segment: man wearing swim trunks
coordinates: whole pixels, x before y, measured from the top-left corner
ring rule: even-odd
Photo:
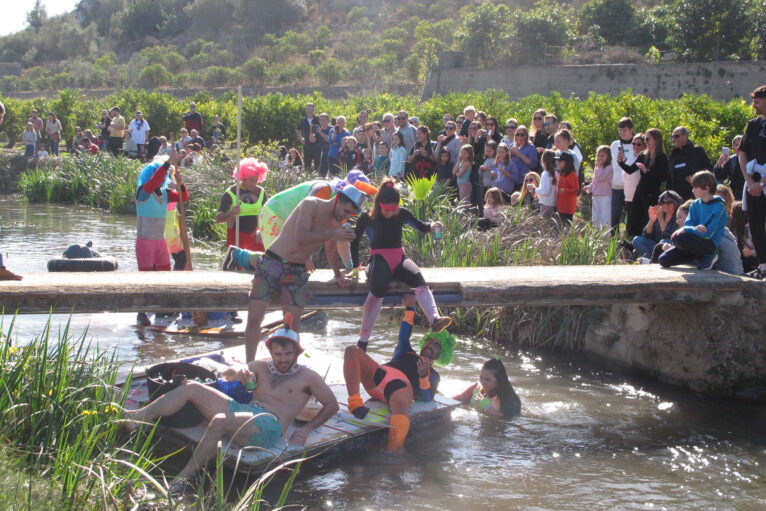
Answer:
[[[189,461],[170,484],[170,489],[174,491],[182,490],[187,481],[216,453],[218,441],[225,436],[243,446],[271,447],[278,443],[284,433],[312,396],[323,406],[315,417],[293,433],[289,440],[293,444],[304,445],[308,434],[325,422],[337,412],[339,407],[334,395],[321,376],[311,369],[296,363],[297,358],[303,351],[297,333],[289,327],[291,317],[286,320],[287,325],[273,334],[266,342],[273,361],[252,361],[245,367],[227,369],[222,376],[245,383],[255,381],[257,385],[249,404],[240,404],[221,392],[194,381],[188,381],[139,410],[123,412],[128,430],[134,430],[138,422],[151,423],[158,417],[173,415],[191,401],[209,422],[204,435]]]
[[[363,419],[369,410],[364,404],[359,391],[360,383],[371,397],[387,404],[391,410],[389,435],[386,450],[393,452],[402,448],[410,427],[409,408],[415,397],[425,401],[432,400],[437,391],[440,378],[438,373],[433,368],[433,364],[446,365],[451,361],[456,340],[445,331],[436,334],[431,333],[420,341],[421,349],[420,354],[416,353],[409,342],[415,315],[416,298],[409,294],[404,297],[405,312],[400,328],[398,343],[393,358],[388,362],[381,365],[374,361],[364,350],[357,346],[350,346],[345,350],[344,363],[344,376],[349,396],[348,409],[356,418]]]
[[[355,236],[353,230],[341,228],[347,220],[360,212],[367,195],[354,187],[346,187],[332,200],[325,200],[314,197],[308,197],[301,201],[287,219],[282,230],[266,251],[255,264],[255,271],[250,294],[248,320],[246,331],[246,361],[254,360],[260,339],[261,325],[268,304],[279,301],[285,314],[291,314],[295,318],[300,318],[304,307],[310,297],[307,286],[308,276],[306,262],[317,248],[324,243],[327,258],[339,287],[346,287],[352,282],[341,273],[336,241],[351,241]],[[296,320],[295,330],[299,329],[299,320]]]

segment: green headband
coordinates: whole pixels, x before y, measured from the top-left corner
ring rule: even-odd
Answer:
[[[446,366],[452,361],[454,354],[454,349],[456,345],[456,338],[450,334],[445,330],[438,333],[430,332],[421,338],[419,342],[420,349],[422,350],[428,340],[432,339],[438,342],[441,346],[441,352],[439,357],[434,362],[435,365],[442,366]]]

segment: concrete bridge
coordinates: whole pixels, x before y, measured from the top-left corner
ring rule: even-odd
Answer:
[[[595,308],[600,312],[585,333],[581,350],[591,358],[602,360],[609,366],[630,369],[706,393],[750,397],[766,397],[766,284],[752,279],[687,268],[662,269],[657,265],[625,265],[617,266],[572,266],[464,268],[424,268],[423,272],[441,306],[581,306]],[[41,273],[24,275],[24,281],[0,281],[0,305],[6,313],[77,313],[182,310],[205,311],[247,309],[251,275],[234,273],[194,271],[188,272]],[[330,270],[317,270],[308,282],[314,298],[309,308],[326,309],[360,307],[369,291],[363,277],[352,288],[340,289],[334,282]],[[387,302],[394,303],[406,288],[394,284]]]

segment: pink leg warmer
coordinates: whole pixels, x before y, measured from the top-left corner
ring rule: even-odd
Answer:
[[[415,295],[420,307],[426,316],[430,326],[436,318],[440,317],[438,311],[433,294],[428,286],[421,286],[414,289]]]
[[[360,333],[360,339],[368,342],[376,320],[382,307],[383,299],[377,297],[371,293],[368,293],[363,310]]]

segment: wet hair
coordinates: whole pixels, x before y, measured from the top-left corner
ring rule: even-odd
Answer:
[[[369,214],[371,218],[376,219],[381,213],[381,204],[399,204],[401,197],[396,185],[396,181],[390,177],[385,177],[380,183],[378,192],[375,196],[372,209]]]
[[[610,146],[602,145],[597,148],[596,154],[598,160],[598,155],[602,153],[603,152],[607,155],[607,159],[605,165],[609,166],[612,162],[612,158]]]
[[[502,362],[499,358],[493,358],[483,363],[482,370],[488,371],[493,374],[497,383],[497,389],[489,394],[492,396],[497,396],[500,402],[501,410],[505,416],[511,416],[519,413],[518,404],[519,400],[511,384],[504,366]]]
[[[731,188],[723,184],[718,184],[716,188],[715,194],[719,196],[724,199],[725,207],[728,215],[731,217],[734,200],[734,196],[732,192]]]
[[[695,173],[692,177],[692,187],[699,188],[707,189],[711,194],[715,194],[716,192],[717,181],[714,174],[709,171],[705,170]]]

